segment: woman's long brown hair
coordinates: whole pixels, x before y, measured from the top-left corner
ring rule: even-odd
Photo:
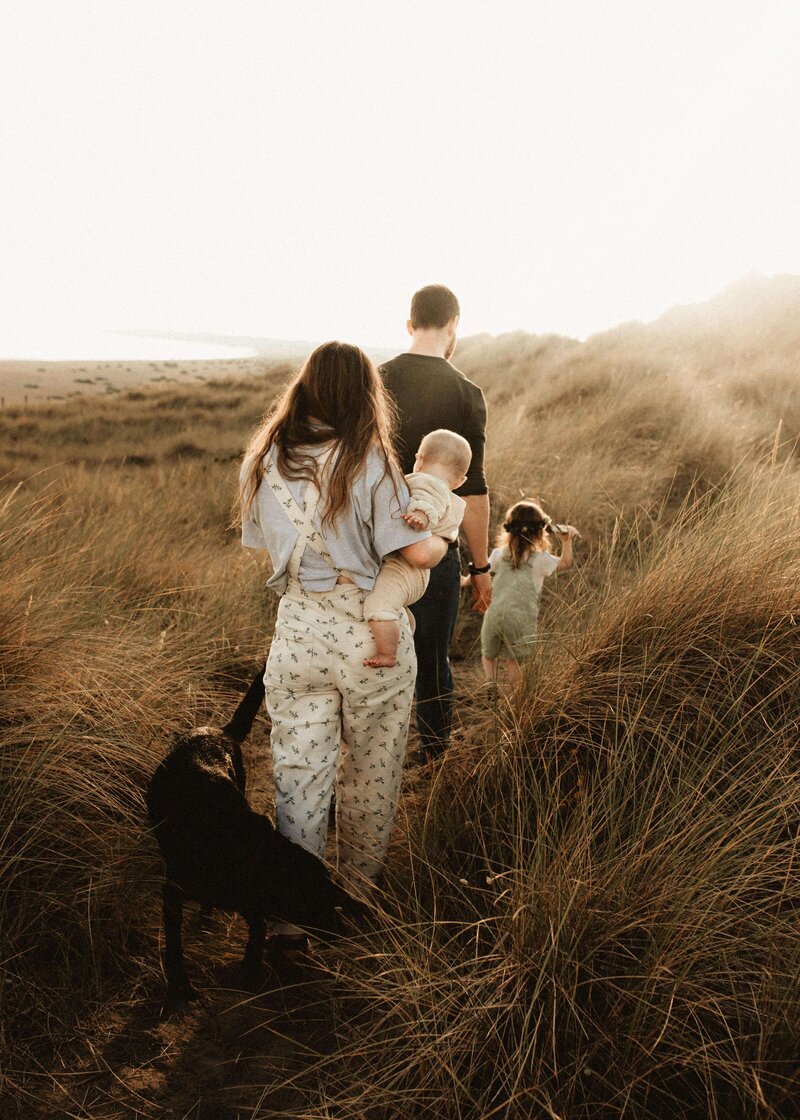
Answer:
[[[325,502],[322,513],[322,526],[330,526],[349,503],[352,485],[363,466],[370,447],[378,447],[383,453],[388,469],[396,478],[399,470],[392,446],[395,417],[394,409],[373,363],[359,347],[339,341],[330,341],[315,349],[254,434],[244,456],[251,459],[242,485],[241,502],[243,513],[248,514],[264,474],[264,459],[274,446],[276,453],[276,465],[283,478],[310,480],[323,490],[316,457],[302,448],[333,442],[333,452],[325,469]]]
[[[517,569],[533,550],[545,550],[550,542],[546,530],[550,523],[549,517],[537,503],[526,499],[516,503],[507,510],[504,520],[503,530],[498,536],[497,547],[507,546],[510,553],[512,566]]]

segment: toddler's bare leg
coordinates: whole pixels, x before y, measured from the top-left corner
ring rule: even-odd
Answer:
[[[497,659],[492,659],[482,656],[482,665],[485,679],[485,683],[495,683],[497,678]]]
[[[364,665],[371,667],[394,667],[397,663],[397,652],[400,634],[400,622],[396,619],[369,619],[369,625],[375,639],[376,647],[376,652],[374,656],[364,659]]]
[[[522,679],[522,668],[519,662],[514,659],[505,659],[508,671],[509,678],[509,682],[512,688],[518,687],[521,683]]]

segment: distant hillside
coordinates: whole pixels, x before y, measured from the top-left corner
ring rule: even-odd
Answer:
[[[746,359],[768,353],[774,359],[797,362],[800,354],[800,276],[785,274],[769,277],[754,273],[743,277],[707,301],[673,307],[652,322],[626,322],[592,336],[583,343],[570,337],[553,334],[536,335],[520,330],[496,336],[485,333],[466,338],[459,343],[459,359],[488,347],[495,359],[506,359],[516,364],[546,358],[576,356],[578,350],[585,352],[608,351],[609,346],[640,346],[692,360],[697,369],[714,363],[719,348]],[[169,332],[131,331],[123,333],[158,338],[252,348],[257,354],[275,360],[301,360],[317,343],[312,341],[278,339],[262,336]],[[366,347],[375,361],[383,361],[392,356],[391,350]]]
[[[495,337],[487,334],[473,336],[459,344],[458,361],[474,369],[482,361],[535,364],[555,367],[589,360],[618,361],[636,360],[693,373],[708,374],[780,372],[797,374],[800,393],[800,276],[787,274],[770,277],[751,273],[706,301],[673,307],[652,322],[628,322],[591,336],[584,343],[559,335],[533,335],[520,330]]]
[[[774,339],[776,332],[783,335],[789,327],[795,342],[800,341],[800,276],[785,274],[770,278],[750,273],[708,300],[695,304],[675,306],[647,327],[651,333],[658,331],[690,333],[699,337],[707,337],[713,333],[727,332],[741,337],[757,335]]]
[[[499,507],[525,492],[557,505],[562,519],[581,518],[581,525],[602,522],[602,508],[648,508],[649,503],[671,502],[699,480],[701,486],[715,486],[738,461],[751,454],[797,457],[800,450],[800,277],[749,277],[704,303],[672,309],[652,323],[628,323],[580,342],[560,336],[514,332],[497,337],[475,336],[460,344],[455,359],[459,367],[485,390],[489,411],[487,450],[491,488]]]
[[[645,350],[655,358],[682,363],[694,373],[721,375],[746,371],[750,374],[793,370],[800,373],[800,276],[782,275],[770,278],[754,274],[743,278],[709,300],[694,304],[675,306],[651,323],[629,323],[592,337],[583,345],[598,352]]]

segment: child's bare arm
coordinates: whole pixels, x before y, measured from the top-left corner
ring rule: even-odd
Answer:
[[[558,566],[556,572],[564,571],[571,567],[573,560],[573,539],[579,535],[577,529],[573,526],[569,525],[564,527],[564,531],[556,533],[561,544],[561,553]]]

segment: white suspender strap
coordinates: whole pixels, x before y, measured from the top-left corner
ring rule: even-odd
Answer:
[[[329,553],[323,538],[313,525],[313,520],[320,498],[320,492],[312,480],[308,482],[304,497],[304,503],[302,508],[292,495],[285,481],[278,471],[270,451],[264,461],[264,478],[289,519],[299,533],[288,566],[288,575],[297,581],[301,559],[306,547],[310,547],[336,571],[338,571]],[[318,462],[318,472],[322,473],[331,454],[331,449],[320,455]]]
[[[307,546],[311,544],[310,538],[315,532],[312,526],[312,521],[319,502],[320,494],[313,482],[309,481],[304,498],[304,510],[301,527],[299,526],[298,536],[287,566],[288,574],[291,580],[299,581],[299,570],[303,555]],[[333,566],[326,549],[323,558]],[[318,554],[323,554],[311,545]]]

